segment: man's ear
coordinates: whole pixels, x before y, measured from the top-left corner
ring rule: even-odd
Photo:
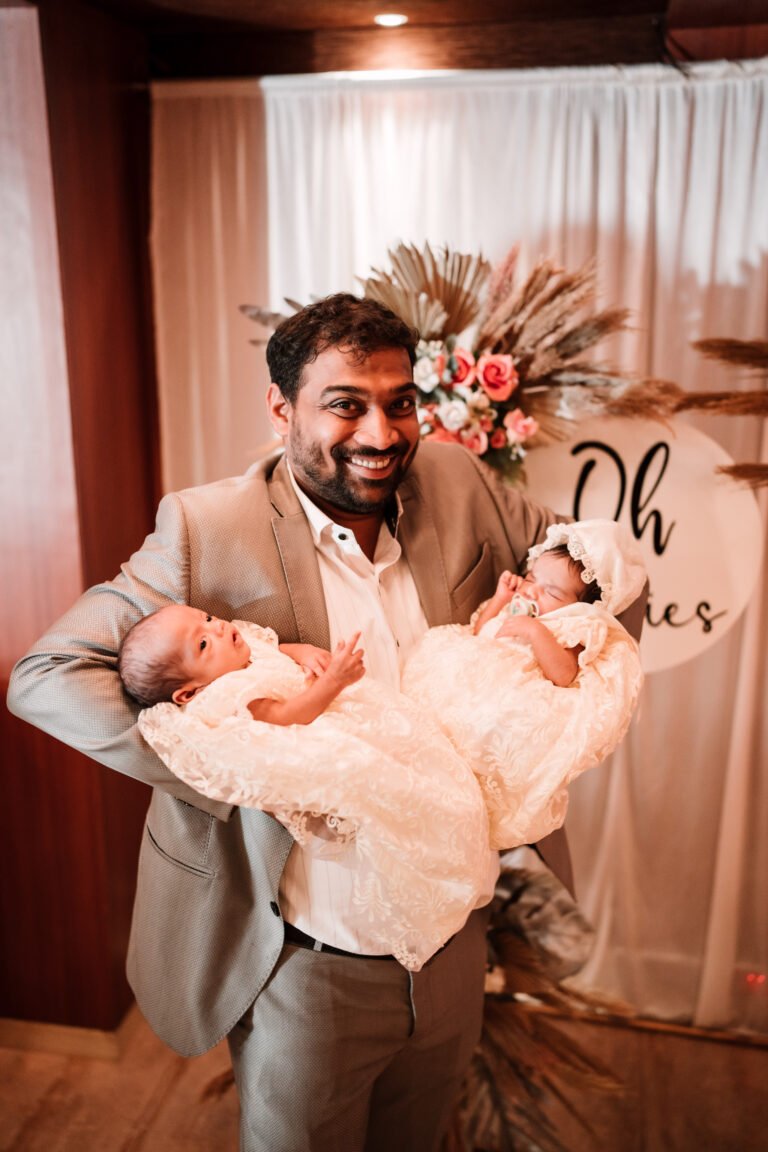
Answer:
[[[176,705],[181,706],[189,702],[201,689],[202,685],[196,685],[189,681],[188,683],[176,689],[172,695],[172,700]]]
[[[290,405],[283,395],[276,383],[270,383],[266,395],[267,408],[270,421],[276,433],[283,438],[287,436],[290,428]]]

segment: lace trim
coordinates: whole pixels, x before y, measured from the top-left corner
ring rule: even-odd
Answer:
[[[569,525],[556,526],[552,525],[548,530],[546,541],[529,549],[529,565],[543,553],[564,543],[571,557],[582,565],[581,579],[586,586],[596,581],[601,591],[601,602],[607,602],[613,594],[613,583],[605,578],[601,580],[587,549],[575,534]]]

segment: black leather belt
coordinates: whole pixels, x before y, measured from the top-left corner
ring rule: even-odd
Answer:
[[[284,937],[286,942],[309,950],[342,956],[356,958],[382,960],[392,960],[395,958],[390,954],[368,955],[349,951],[327,944],[313,938],[288,922],[284,922]]]

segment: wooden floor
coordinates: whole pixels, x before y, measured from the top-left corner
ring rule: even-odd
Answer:
[[[213,1096],[206,1091],[229,1066],[225,1044],[194,1060],[184,1060],[163,1046],[134,1010],[124,1027],[119,1058],[107,1059],[0,1048],[0,1151],[5,1152],[237,1152],[237,1102],[232,1088]],[[618,1074],[627,1087],[623,1099],[596,1095],[574,1101],[579,1112],[589,1115],[593,1136],[581,1129],[556,1100],[548,1110],[567,1149],[578,1152],[768,1152],[768,1047],[709,1040],[652,1030],[579,1023],[563,1024]]]

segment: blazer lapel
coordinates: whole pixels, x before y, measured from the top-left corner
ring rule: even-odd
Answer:
[[[398,530],[398,537],[413,577],[426,618],[431,627],[452,622],[452,605],[439,537],[434,522],[415,478],[409,473],[398,490],[403,508]]]
[[[313,644],[326,649],[330,649],[330,632],[321,577],[311,530],[290,479],[284,457],[276,465],[270,480],[270,498],[276,514],[272,518],[272,526],[284,571],[297,624],[298,635],[301,642]]]

